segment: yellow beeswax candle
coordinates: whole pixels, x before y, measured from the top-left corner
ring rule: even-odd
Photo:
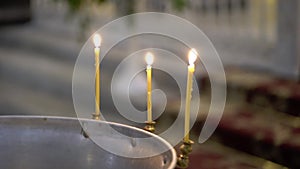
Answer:
[[[189,142],[189,138],[190,122],[190,104],[192,96],[192,90],[193,74],[195,70],[195,67],[194,62],[196,61],[198,53],[197,52],[195,49],[191,49],[188,54],[189,60],[188,72],[187,79],[186,96],[185,114],[185,118],[184,133],[184,142]]]
[[[100,54],[101,36],[99,34],[95,34],[93,39],[95,47],[94,49],[95,57],[95,90],[95,118],[99,120],[100,112],[100,63],[99,65],[100,58]]]
[[[148,52],[145,57],[145,58],[147,65],[146,71],[147,73],[147,120],[148,122],[152,122],[152,93],[151,95],[152,87],[152,67],[151,65],[153,64],[154,58],[152,53]]]

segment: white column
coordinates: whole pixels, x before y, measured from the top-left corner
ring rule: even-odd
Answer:
[[[300,62],[300,50],[299,52],[300,44],[300,1],[296,0],[279,0],[278,3],[278,9],[277,7],[278,12],[277,33],[278,38],[277,43],[276,53],[274,57],[274,68],[273,66],[274,71],[285,77],[299,80]]]

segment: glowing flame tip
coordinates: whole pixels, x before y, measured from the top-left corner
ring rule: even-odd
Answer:
[[[100,47],[101,46],[101,42],[102,40],[100,35],[99,34],[95,34],[93,38],[94,43],[95,47]]]
[[[198,53],[193,47],[189,52],[188,56],[189,62],[189,64],[194,64],[195,60],[196,61],[198,54]]]
[[[154,57],[152,53],[151,52],[147,52],[145,58],[146,62],[148,65],[152,65],[154,61]]]

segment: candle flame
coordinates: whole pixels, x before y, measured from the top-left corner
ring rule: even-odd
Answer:
[[[198,54],[198,53],[193,47],[189,52],[188,56],[189,60],[189,64],[191,65],[194,64],[195,60],[196,61]]]
[[[154,61],[154,57],[152,53],[151,52],[147,52],[145,58],[146,62],[148,65],[152,65]]]
[[[102,40],[100,35],[99,34],[95,34],[93,38],[94,43],[95,47],[100,47],[101,43]]]

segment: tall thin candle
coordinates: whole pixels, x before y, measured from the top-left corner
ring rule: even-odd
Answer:
[[[154,59],[153,54],[149,52],[148,52],[145,57],[145,58],[147,65],[147,70],[146,68],[147,76],[147,120],[148,122],[152,122],[152,93],[151,95],[152,87],[152,66]]]
[[[189,59],[188,74],[187,79],[186,96],[185,114],[185,119],[184,138],[184,142],[189,142],[189,138],[190,122],[190,104],[192,96],[192,84],[193,74],[195,70],[195,67],[194,62],[196,61],[198,53],[197,52],[195,49],[191,49],[188,55]]]
[[[99,34],[95,34],[93,39],[95,47],[94,49],[95,57],[95,113],[94,118],[97,120],[101,119],[100,118],[100,63],[99,65],[100,57],[100,52],[101,40],[101,36]]]

